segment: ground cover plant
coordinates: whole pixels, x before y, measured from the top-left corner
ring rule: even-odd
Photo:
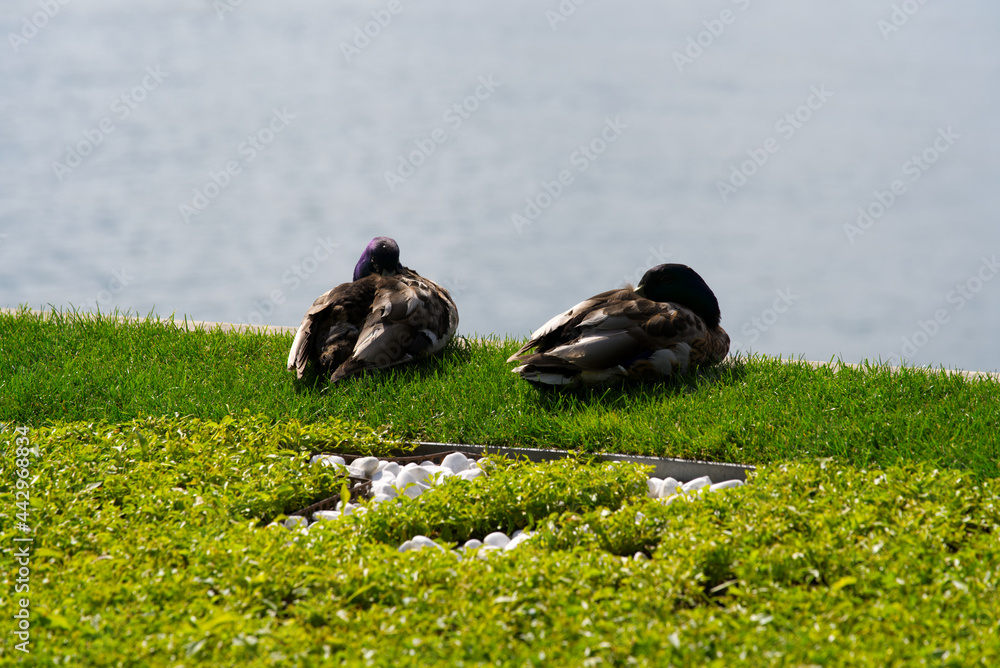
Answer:
[[[757,464],[776,460],[834,457],[864,467],[916,460],[971,470],[990,477],[1000,474],[1000,395],[997,382],[909,369],[894,372],[884,365],[834,370],[758,356],[743,357],[680,382],[572,395],[543,393],[516,378],[505,361],[521,342],[471,339],[427,363],[369,375],[333,387],[297,385],[283,366],[293,336],[263,332],[184,331],[168,322],[68,315],[46,318],[26,311],[0,315],[0,421],[32,425],[75,420],[123,421],[150,415],[188,415],[217,420],[246,411],[276,420],[290,418],[308,422],[332,417],[361,423],[401,439],[619,452]]]
[[[486,461],[487,475],[472,481],[452,479],[416,499],[402,498],[354,515],[294,532],[271,522],[293,508],[343,488],[330,468],[309,464],[309,454],[330,444],[378,453],[379,437],[354,424],[286,422],[278,436],[265,418],[249,416],[216,422],[177,417],[140,419],[126,424],[74,423],[31,430],[32,465],[31,648],[24,665],[313,665],[328,660],[349,665],[843,665],[995,665],[1000,658],[1000,490],[994,481],[915,464],[868,471],[828,461],[762,467],[748,486],[666,502],[645,497],[645,473],[638,465]],[[397,551],[401,539],[421,532],[449,548],[465,537],[520,527],[534,534],[512,551],[459,556],[452,550]],[[6,511],[0,529],[3,559],[10,564],[18,530]],[[0,499],[4,509],[14,507],[13,494],[5,489]],[[15,576],[4,568],[4,592],[12,591]],[[19,658],[6,642],[0,660]],[[4,460],[3,480],[11,479],[10,460]]]
[[[5,625],[0,664],[101,666],[286,665],[996,665],[1000,659],[1000,560],[996,382],[876,366],[838,371],[750,356],[673,384],[565,396],[541,393],[511,375],[505,360],[519,343],[496,340],[449,347],[441,359],[331,388],[297,386],[282,368],[291,335],[184,331],[168,323],[68,316],[48,320],[23,312],[0,315],[0,499],[1,608],[12,613],[29,596],[30,654],[18,651]],[[329,495],[348,496],[347,486],[333,469],[309,464],[312,453],[333,451],[380,455],[402,451],[415,439],[567,448],[584,453],[567,460],[537,465],[490,458],[475,481],[449,480],[415,499],[404,498],[300,532],[277,525],[285,515]],[[759,464],[748,486],[666,502],[646,498],[645,471],[634,465],[592,464],[585,453],[599,450],[690,456]],[[510,552],[459,555],[450,548],[470,537],[521,529],[533,534]],[[444,548],[399,553],[398,544],[420,533]],[[27,577],[15,567],[24,536],[32,536]]]

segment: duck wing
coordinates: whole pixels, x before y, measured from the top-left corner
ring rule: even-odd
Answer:
[[[458,324],[457,308],[447,290],[408,268],[392,276],[374,276],[375,293],[349,359],[337,368],[331,377],[332,382],[363,370],[385,368],[440,351],[453,336]]]
[[[725,331],[709,332],[702,319],[688,309],[673,303],[653,301],[640,296],[629,288],[602,293],[553,318],[534,333],[527,343],[507,361],[522,363],[513,371],[531,381],[546,384],[561,385],[607,381],[616,378],[659,378],[687,370],[690,365],[722,359],[728,350],[729,341]]]
[[[335,369],[351,357],[360,333],[368,315],[377,291],[376,276],[372,275],[356,281],[342,284],[328,291],[316,299],[305,315],[296,333],[287,361],[288,371],[295,370],[298,378],[303,378],[311,362],[315,362],[325,371]]]

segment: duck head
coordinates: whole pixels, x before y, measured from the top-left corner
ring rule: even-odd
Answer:
[[[355,281],[372,274],[393,275],[402,269],[399,260],[399,246],[391,237],[376,237],[369,242],[365,249],[354,270],[353,279]]]
[[[640,281],[635,293],[643,297],[658,302],[670,302],[684,306],[698,315],[710,329],[718,327],[721,317],[719,306],[715,295],[699,274],[686,265],[671,263],[656,266],[646,272]]]

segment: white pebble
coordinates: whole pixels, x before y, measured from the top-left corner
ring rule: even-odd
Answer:
[[[532,534],[521,531],[515,532],[515,534],[507,544],[502,548],[506,551],[512,550],[527,540],[531,538]]]
[[[709,488],[710,491],[714,491],[742,486],[744,484],[742,480],[734,479],[713,484]]]
[[[433,466],[435,466],[433,462],[429,460],[425,460],[420,463],[420,466],[424,467]]]
[[[681,487],[681,483],[672,477],[668,477],[662,481],[662,483],[658,492],[658,498],[665,498],[673,495],[677,493]]]
[[[468,540],[463,546],[467,549],[475,549],[480,547],[484,544],[481,540],[473,538]]]
[[[412,483],[402,490],[403,494],[411,498],[416,498],[422,494],[428,487],[423,485],[419,483]]]
[[[647,479],[647,485],[648,489],[647,496],[650,498],[658,498],[663,484],[663,480],[657,477],[651,477]]]
[[[394,498],[399,494],[393,483],[380,483],[378,484],[374,484],[371,489],[373,496],[385,496],[388,498]]]
[[[351,462],[350,467],[361,470],[364,473],[362,477],[369,478],[374,474],[377,469],[379,461],[376,457],[368,456],[358,458]]]
[[[418,535],[413,538],[414,545],[420,545],[426,547],[435,547],[439,549],[443,550],[444,548],[428,537],[422,535]]]
[[[457,473],[456,476],[464,480],[470,481],[475,479],[486,474],[481,469],[477,468],[471,468],[464,471]]]
[[[477,553],[477,557],[484,560],[488,557],[490,553],[500,550],[498,547],[491,545],[484,544],[478,549]]]
[[[453,452],[445,457],[442,463],[442,467],[449,469],[454,473],[458,473],[469,468],[469,459],[463,454],[459,452]]]
[[[451,477],[455,477],[457,474],[447,468],[443,468],[431,476],[428,480],[428,482],[434,485],[440,484]]]
[[[380,483],[391,484],[397,477],[395,473],[383,469],[378,471],[372,475],[371,479],[373,483]]]
[[[371,504],[376,505],[383,502],[391,500],[395,497],[395,490],[393,490],[393,496],[383,493],[378,493],[374,494],[371,500]]]
[[[425,481],[429,484],[438,484],[436,483],[442,481],[448,476],[454,475],[454,472],[448,469],[438,465],[433,465],[429,466],[423,467],[427,472],[427,477]]]
[[[328,520],[332,520],[337,518],[341,516],[341,513],[338,511],[333,511],[324,510],[320,511],[313,512],[313,521]]]
[[[711,486],[712,482],[709,476],[702,476],[683,484],[680,489],[684,492],[687,492],[700,489],[707,486]]]
[[[390,473],[396,477],[402,469],[399,463],[390,461],[385,463],[381,470],[385,472]]]
[[[412,539],[404,542],[398,549],[402,552],[413,550],[419,550],[428,547],[434,547],[441,551],[446,551],[443,547],[426,536],[418,535]]]
[[[499,548],[503,548],[512,540],[503,532],[498,531],[488,534],[483,540],[483,544]]]
[[[331,466],[337,468],[346,468],[346,464],[344,458],[336,455],[316,455],[311,458],[310,463],[313,464],[319,464],[323,466]]]
[[[345,516],[351,515],[355,510],[358,506],[356,504],[348,503],[345,506],[342,501],[338,501],[336,505],[336,510]]]
[[[420,466],[408,466],[397,475],[397,486],[404,486],[412,482],[425,482],[428,476],[429,472],[427,468]]]
[[[289,529],[304,528],[308,527],[308,521],[306,517],[300,516],[288,516],[284,522],[284,526]]]
[[[417,482],[417,478],[414,477],[408,469],[405,469],[396,476],[394,486],[400,489],[402,489],[409,485]]]

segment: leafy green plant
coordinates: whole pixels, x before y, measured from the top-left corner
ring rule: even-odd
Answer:
[[[911,665],[915,664],[994,665],[1000,658],[1000,490],[995,481],[919,463],[865,470],[827,460],[766,465],[742,488],[682,496],[669,503],[646,498],[641,467],[568,461],[538,464],[491,459],[484,464],[488,474],[473,481],[450,480],[418,498],[386,503],[362,513],[292,531],[263,521],[319,495],[337,494],[343,478],[307,461],[317,442],[376,454],[386,446],[377,434],[348,423],[287,424],[249,415],[216,422],[191,418],[149,418],[121,423],[66,424],[31,430],[32,460],[31,650],[27,665],[312,665],[328,660],[349,665],[573,665],[594,664]],[[399,553],[397,540],[411,532],[426,531],[444,544],[497,528],[531,528],[533,537],[513,550],[480,555],[433,549]],[[5,481],[0,486],[0,559],[13,563],[13,490]],[[4,568],[3,590],[12,591],[16,571]],[[0,644],[0,662],[23,657]],[[3,460],[0,481],[12,480],[10,458]]]
[[[575,458],[537,464],[517,462],[500,457],[488,457],[480,464],[489,475],[470,481],[454,478],[447,479],[430,492],[414,498],[403,495],[393,501],[371,506],[367,512],[353,520],[368,539],[397,545],[418,534],[448,542],[464,542],[470,538],[482,538],[496,530],[509,534],[519,529],[533,529],[536,523],[554,513],[598,507],[618,508],[628,499],[644,494],[647,488],[645,467],[634,465],[583,465]]]

